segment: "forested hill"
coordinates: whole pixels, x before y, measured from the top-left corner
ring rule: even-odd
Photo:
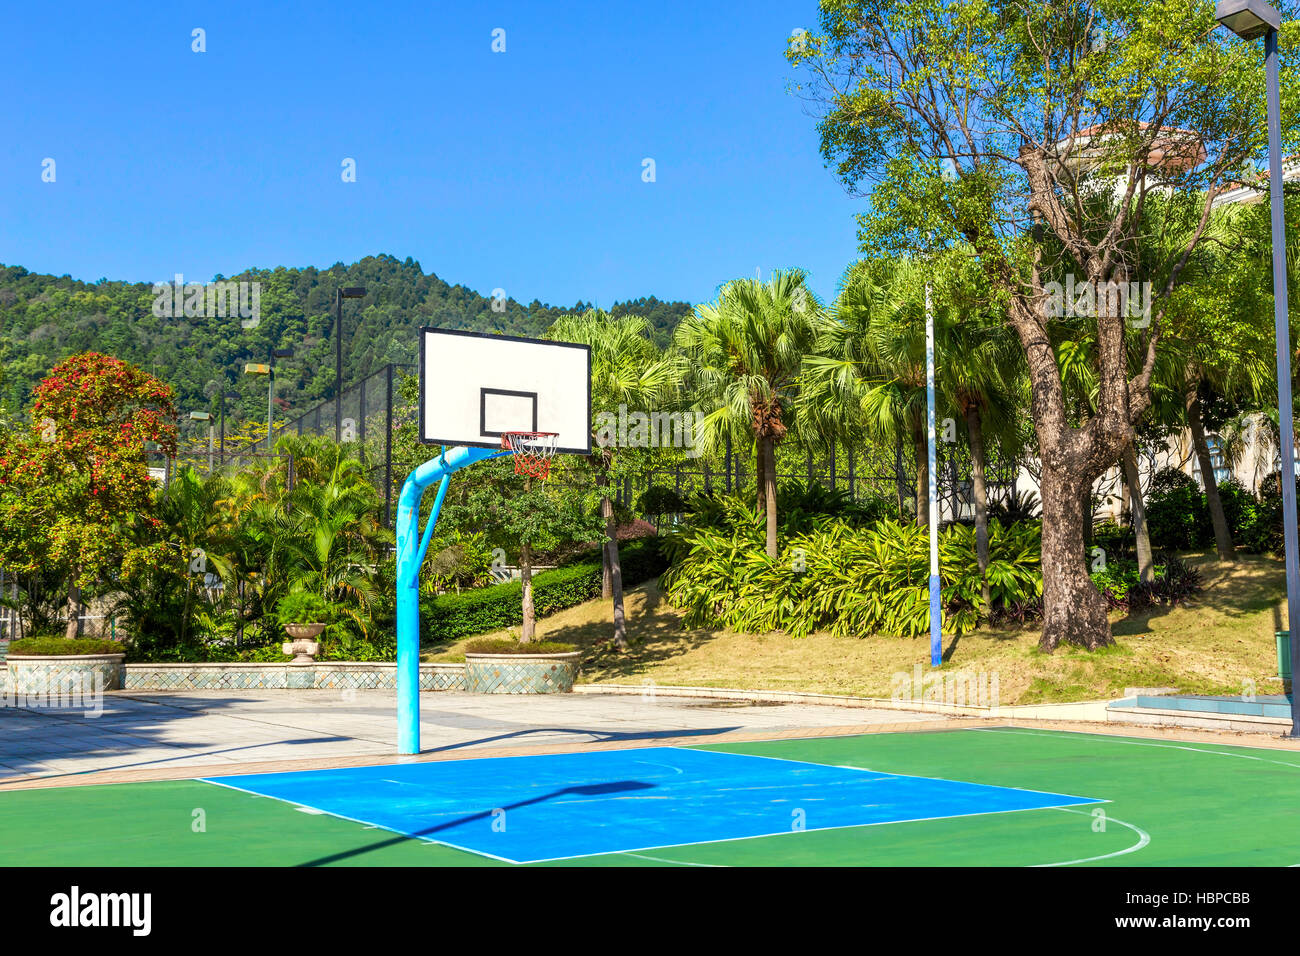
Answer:
[[[294,358],[278,360],[277,392],[283,412],[303,411],[332,392],[334,371],[333,304],[337,286],[365,286],[366,297],[344,303],[344,380],[348,384],[390,362],[415,362],[418,326],[427,325],[538,336],[560,315],[590,307],[582,301],[569,308],[506,299],[494,312],[492,299],[423,271],[418,261],[380,254],[347,266],[259,269],[217,279],[260,283],[260,313],[257,328],[244,328],[240,317],[155,317],[152,282],[100,281],[91,283],[36,273],[14,266],[0,268],[0,407],[12,413],[27,409],[34,384],[62,357],[87,348],[108,353],[141,366],[174,385],[182,412],[212,408],[222,383],[244,397],[237,403],[244,417],[265,418],[265,379],[242,375],[245,362],[266,362],[271,348],[294,348]],[[640,313],[652,323],[657,340],[664,345],[678,322],[692,307],[686,302],[662,302],[653,296],[605,305],[614,314]],[[197,276],[185,276],[185,282],[205,281]]]

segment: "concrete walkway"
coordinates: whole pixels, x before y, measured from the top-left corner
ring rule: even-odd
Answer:
[[[275,691],[112,693],[104,696],[102,713],[95,717],[79,710],[0,707],[0,789],[189,777],[214,774],[378,763],[396,759],[396,701],[393,691]],[[800,703],[780,703],[593,693],[518,697],[441,692],[421,695],[422,755],[416,759],[448,759],[531,750],[650,745],[846,733],[952,723],[948,716]]]

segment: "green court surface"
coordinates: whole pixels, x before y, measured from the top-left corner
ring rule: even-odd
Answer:
[[[1275,749],[1007,728],[978,729],[711,745],[703,749],[1005,787],[1089,796],[1109,802],[1073,808],[1050,808],[822,830],[795,830],[785,834],[593,856],[536,865],[570,866],[763,865],[967,865],[1274,866],[1300,864],[1300,753]],[[303,865],[502,866],[496,860],[196,780],[0,792],[0,866],[299,866]]]

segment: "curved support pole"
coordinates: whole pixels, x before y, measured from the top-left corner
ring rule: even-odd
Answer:
[[[396,590],[398,750],[400,754],[417,754],[420,749],[419,713],[419,569],[437,520],[450,476],[470,464],[510,453],[492,449],[457,446],[416,468],[406,479],[399,497],[396,521],[397,583]],[[419,509],[424,490],[435,482],[441,482],[439,492],[422,541],[419,532]]]

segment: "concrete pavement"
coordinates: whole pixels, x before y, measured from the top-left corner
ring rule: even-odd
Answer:
[[[0,707],[0,789],[152,779],[173,779],[212,774],[387,762],[396,758],[396,699],[392,690],[105,693],[98,717],[76,709]],[[422,756],[413,759],[440,759],[526,751],[705,742],[711,739],[765,738],[859,732],[930,722],[937,727],[951,722],[940,715],[810,704],[603,694],[516,696],[440,692],[421,694]]]

